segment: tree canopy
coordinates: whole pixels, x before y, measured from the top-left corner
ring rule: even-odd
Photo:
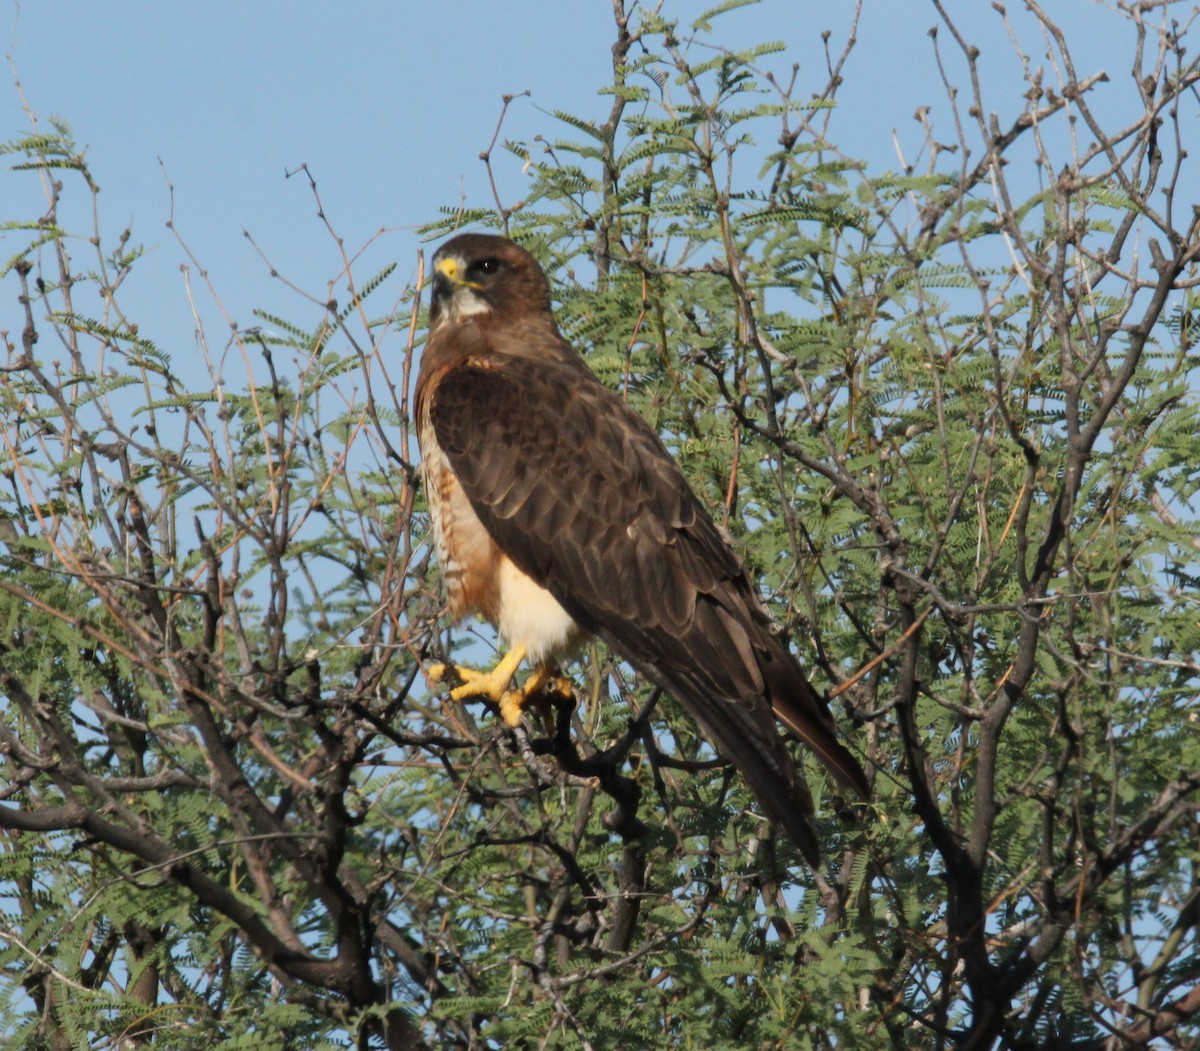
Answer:
[[[529,166],[527,193],[472,212],[451,206],[424,231],[432,242],[462,227],[508,232],[544,261],[564,335],[656,428],[739,551],[874,782],[870,805],[840,800],[817,764],[796,749],[816,795],[826,864],[816,873],[758,817],[747,789],[670,701],[598,644],[568,668],[576,698],[510,728],[478,705],[452,705],[421,673],[435,659],[489,660],[492,635],[444,623],[407,395],[424,335],[421,284],[361,269],[330,220],[331,282],[241,326],[150,338],[121,304],[127,276],[155,263],[129,232],[114,242],[71,217],[99,208],[95,179],[64,122],[41,120],[1,148],[15,176],[40,182],[45,210],[1,217],[0,496],[0,1028],[13,1048],[645,1047],[1087,1049],[1200,1045],[1200,521],[1200,407],[1191,355],[1200,312],[1197,11],[1187,3],[1121,1],[1093,17],[1126,42],[1125,69],[1085,69],[1067,31],[1034,0],[993,11],[997,36],[1023,72],[1000,91],[979,75],[980,51],[939,2],[930,46],[945,90],[919,113],[920,149],[885,168],[842,151],[839,97],[856,38],[826,39],[827,69],[801,78],[782,43],[723,48],[721,7],[692,21],[614,0],[613,76],[600,120],[559,112],[535,142],[503,141],[503,119],[485,164]],[[197,266],[182,277],[190,300],[222,307],[219,273]]]

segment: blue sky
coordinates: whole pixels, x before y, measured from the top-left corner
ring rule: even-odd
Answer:
[[[185,255],[166,227],[173,184],[176,227],[212,279],[230,316],[247,325],[256,305],[291,314],[288,297],[243,235],[247,229],[278,269],[306,290],[318,293],[337,268],[332,242],[319,222],[306,180],[284,175],[305,162],[316,178],[328,218],[352,251],[386,228],[375,249],[381,259],[397,260],[402,278],[413,272],[418,227],[457,202],[486,207],[492,200],[479,154],[492,138],[505,92],[531,91],[509,111],[504,138],[564,135],[549,110],[602,120],[611,101],[597,92],[608,82],[612,25],[610,0],[511,0],[507,2],[320,4],[306,0],[187,4],[147,0],[84,4],[74,0],[0,0],[0,32],[11,67],[0,91],[0,139],[28,130],[13,72],[35,114],[61,116],[71,125],[100,185],[101,228],[110,239],[132,223],[134,240],[155,250],[125,289],[126,307],[167,350],[190,337],[191,320],[178,267]],[[843,150],[869,157],[882,168],[895,164],[892,129],[911,145],[919,141],[913,110],[942,99],[927,30],[939,20],[929,0],[867,0],[835,127]],[[851,3],[766,0],[718,20],[720,42],[738,46],[769,39],[787,39],[791,49],[771,60],[782,77],[799,61],[801,83],[816,88],[824,81],[819,32],[830,28],[836,50],[845,40]],[[975,1],[965,7],[963,28],[984,47],[985,61],[998,78],[1016,69],[991,5]],[[35,178],[0,170],[1,219],[36,216],[42,206]],[[506,200],[520,197],[523,178],[516,160],[499,154],[497,168]],[[1094,2],[1059,0],[1074,21],[1111,18]],[[711,4],[668,0],[663,12],[686,24]],[[7,259],[18,241],[0,233],[0,257]],[[1020,102],[1011,82],[1003,100],[1012,108]],[[6,306],[0,308],[0,329],[13,327]]]

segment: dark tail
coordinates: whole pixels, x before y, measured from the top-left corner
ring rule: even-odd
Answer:
[[[843,788],[865,800],[870,798],[870,787],[863,769],[856,759],[836,738],[834,724],[825,701],[811,687],[791,653],[783,651],[781,661],[778,653],[773,663],[780,674],[768,675],[769,696],[775,716],[799,738],[834,776]]]

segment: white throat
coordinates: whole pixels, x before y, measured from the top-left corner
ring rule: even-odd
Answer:
[[[490,305],[471,288],[464,286],[459,286],[446,304],[446,316],[448,320],[457,321],[470,317],[486,313],[491,310]]]

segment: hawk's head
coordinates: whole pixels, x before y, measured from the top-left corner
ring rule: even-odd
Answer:
[[[433,257],[433,276],[430,315],[431,327],[446,321],[455,321],[478,315],[489,314],[498,319],[550,311],[549,287],[540,267],[532,255],[510,240],[499,236],[480,234],[464,234],[455,237],[440,247]]]

